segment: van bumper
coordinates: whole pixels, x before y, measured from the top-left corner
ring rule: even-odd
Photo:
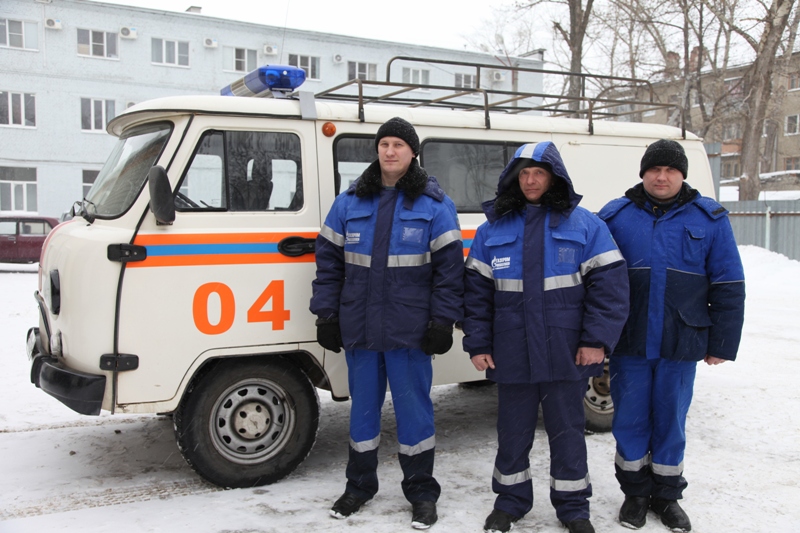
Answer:
[[[27,344],[28,356],[31,362],[31,380],[33,384],[71,409],[81,414],[96,416],[100,414],[103,397],[105,392],[106,376],[90,374],[68,368],[55,357],[49,354],[39,352],[41,345],[38,328],[31,328],[28,333]]]

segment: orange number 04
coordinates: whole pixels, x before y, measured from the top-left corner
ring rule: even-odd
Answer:
[[[233,292],[225,283],[213,282],[200,286],[195,293],[193,301],[193,318],[198,331],[208,335],[215,335],[227,332],[233,324],[235,316],[235,301]],[[272,322],[272,330],[284,330],[285,322],[290,319],[290,311],[285,309],[284,290],[284,280],[273,280],[259,296],[247,312],[247,322]],[[215,324],[211,323],[208,316],[208,301],[212,293],[216,294],[220,301],[220,314],[219,321]],[[272,307],[268,311],[263,308],[272,299]]]

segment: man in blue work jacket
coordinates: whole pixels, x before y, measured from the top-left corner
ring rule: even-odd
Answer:
[[[726,209],[712,199],[704,197],[686,183],[688,160],[681,144],[673,140],[659,140],[647,147],[640,165],[641,183],[628,190],[624,197],[608,203],[598,215],[606,222],[628,264],[631,303],[630,314],[610,364],[612,398],[615,408],[612,430],[617,443],[615,465],[616,475],[625,498],[619,514],[620,524],[633,529],[644,527],[649,506],[672,531],[691,531],[690,519],[678,503],[688,482],[683,478],[686,418],[692,398],[697,362],[703,360],[711,366],[735,359],[742,332],[745,294],[743,269]]]
[[[492,483],[493,491],[498,495],[483,528],[488,532],[506,532],[533,507],[533,493],[529,459],[540,403],[550,448],[550,498],[559,520],[573,533],[593,533],[588,498],[592,495],[584,433],[585,419],[583,403],[588,377],[601,375],[606,355],[612,352],[628,313],[628,284],[625,263],[604,222],[578,205],[581,198],[575,191],[556,145],[549,141],[521,146],[501,174],[496,198],[483,204],[488,221],[478,228],[466,263],[464,345],[477,371],[486,370],[487,378],[498,383],[498,449]]]
[[[403,493],[412,506],[412,528],[427,529],[437,521],[436,504],[441,488],[433,476],[435,440],[434,415],[430,392],[432,381],[431,355],[445,353],[452,347],[453,324],[463,318],[463,246],[454,203],[416,161],[420,144],[414,126],[397,116],[380,126],[375,141],[378,157],[348,189],[335,200],[316,241],[317,272],[310,308],[317,317],[317,339],[321,346],[336,353],[344,346],[351,399],[349,460],[346,471],[347,482],[344,494],[332,505],[331,516],[344,519],[357,511],[378,492],[377,470],[381,415],[388,379],[396,417]]]

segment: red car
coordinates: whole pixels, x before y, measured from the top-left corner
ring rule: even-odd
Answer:
[[[22,213],[18,214],[0,214],[0,262],[17,263],[30,263],[39,261],[43,244],[48,234],[59,222],[54,218]]]

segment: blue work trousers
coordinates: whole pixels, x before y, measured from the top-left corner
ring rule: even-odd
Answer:
[[[615,470],[622,492],[630,496],[653,497],[670,500],[680,499],[688,482],[683,478],[686,418],[691,403],[697,363],[693,361],[677,361],[630,356],[612,356],[610,361],[611,391],[614,408],[612,432],[616,440]]]
[[[583,401],[586,389],[586,380],[528,384],[508,384],[498,383],[498,449],[492,483],[493,491],[498,495],[494,507],[517,517],[522,517],[531,510],[533,503],[533,493],[529,456],[532,448],[540,403],[549,441],[550,455],[550,498],[558,518],[563,522],[589,518],[589,499],[592,491],[587,465],[587,454],[584,434],[585,420]]]
[[[387,381],[391,390],[396,422],[399,447],[398,457],[404,477],[401,486],[408,501],[437,501],[440,494],[440,486],[433,476],[435,445],[434,413],[430,393],[432,381],[432,358],[419,349],[400,349],[382,352],[357,349],[346,351],[349,385],[351,398],[349,459],[346,474],[348,481],[346,491],[368,500],[378,492],[377,457],[381,428],[381,413],[386,393]]]

